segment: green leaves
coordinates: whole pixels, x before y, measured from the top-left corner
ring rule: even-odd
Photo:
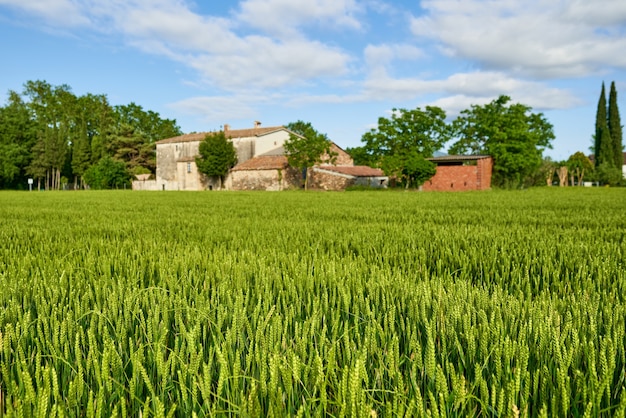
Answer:
[[[196,164],[199,171],[209,177],[219,177],[220,181],[236,163],[237,159],[236,151],[231,141],[227,139],[224,132],[222,131],[216,133],[208,134],[199,146],[199,155],[196,159]]]
[[[95,165],[89,168],[85,173],[84,178],[87,185],[94,189],[105,189],[122,188],[126,186],[130,186],[130,174],[127,170],[125,165],[122,161],[116,160],[108,156],[103,158]]]
[[[319,163],[326,162],[332,163],[335,154],[331,149],[332,143],[325,134],[321,134],[315,130],[310,122],[304,122],[300,120],[288,124],[286,128],[291,131],[290,137],[283,145],[290,165],[301,169],[305,171],[305,189],[307,188],[308,182],[308,169]]]
[[[413,110],[401,109],[393,109],[391,118],[379,118],[377,128],[370,131],[363,135],[362,141],[365,145],[357,150],[357,154],[363,162],[382,167],[386,174],[404,180],[407,187],[412,183],[418,185],[434,175],[434,165],[424,160],[424,158],[432,157],[434,152],[440,149],[450,138],[450,130],[445,121],[445,112],[437,107],[427,106],[424,110],[417,108]]]
[[[386,174],[391,175],[403,180],[407,188],[412,186],[419,186],[436,174],[436,165],[426,159],[420,154],[416,150],[383,157],[382,163],[382,167]]]
[[[485,105],[472,105],[470,109],[462,111],[460,115],[452,124],[453,133],[458,139],[450,148],[449,152],[453,154],[492,155],[494,162],[492,185],[500,187],[519,187],[526,183],[541,164],[543,150],[550,147],[551,141],[555,138],[552,126],[541,113],[532,113],[532,109],[528,106],[520,104],[508,104],[511,99],[507,96],[500,96],[499,98]]]
[[[411,152],[415,152],[426,158],[432,157],[434,152],[440,149],[449,138],[449,130],[445,120],[445,112],[437,107],[427,106],[424,111],[419,108],[413,110],[401,109],[393,109],[391,118],[379,118],[377,128],[370,131],[363,135],[362,140],[366,149],[370,153],[379,157]]]
[[[46,179],[46,189],[58,189],[61,185],[61,176],[79,181],[88,169],[106,156],[124,161],[129,169],[156,171],[155,144],[157,140],[181,135],[181,131],[174,120],[160,118],[158,113],[144,110],[141,106],[134,104],[111,107],[105,95],[88,94],[77,97],[67,85],[54,86],[44,81],[26,81],[23,93],[9,92],[8,106],[0,107],[0,144],[11,157],[0,160],[0,188],[24,187],[28,175],[38,180]]]

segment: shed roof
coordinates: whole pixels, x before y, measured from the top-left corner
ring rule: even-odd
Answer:
[[[263,170],[273,170],[284,169],[288,167],[288,162],[287,157],[280,155],[267,155],[265,156],[259,156],[245,161],[239,164],[232,168],[232,171]]]
[[[326,165],[322,165],[318,167],[325,170],[339,173],[356,177],[384,177],[385,175],[383,171],[379,169],[366,166],[340,166]]]

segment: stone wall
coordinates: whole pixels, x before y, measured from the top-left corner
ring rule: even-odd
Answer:
[[[355,177],[343,174],[331,172],[318,168],[309,169],[309,188],[323,190],[344,190],[355,183]]]
[[[137,191],[154,191],[159,190],[157,184],[156,180],[136,180],[132,181],[132,190]]]
[[[300,180],[300,175],[298,171],[290,168],[284,169],[256,170],[249,170],[233,171],[229,174],[227,184],[228,189],[233,190],[256,190],[277,191],[289,189],[299,188]]]

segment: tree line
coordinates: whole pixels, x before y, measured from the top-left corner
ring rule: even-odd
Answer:
[[[183,134],[175,120],[161,118],[159,114],[132,103],[125,105],[111,105],[106,95],[96,94],[75,95],[69,85],[54,86],[43,80],[25,82],[22,92],[9,91],[6,105],[0,108],[0,188],[28,188],[27,179],[34,179],[35,187],[50,190],[57,190],[65,187],[82,188],[89,186],[96,188],[112,188],[127,185],[134,174],[154,173],[156,168],[155,141]]]
[[[394,108],[390,118],[380,117],[376,128],[364,134],[362,138],[362,146],[348,149],[357,164],[363,164],[382,168],[387,175],[394,176],[407,186],[421,184],[434,174],[434,164],[425,160],[451,142],[449,150],[450,154],[481,155],[491,155],[494,161],[492,184],[497,187],[520,187],[534,183],[533,177],[542,164],[542,155],[544,150],[551,147],[551,142],[554,138],[553,127],[541,113],[533,113],[532,107],[512,102],[509,96],[501,96],[486,105],[474,105],[460,112],[459,116],[450,123],[446,122],[446,114],[443,109],[433,106],[411,110]]]

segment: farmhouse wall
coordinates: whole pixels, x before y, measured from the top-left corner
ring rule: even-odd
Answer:
[[[240,163],[248,160],[254,157],[255,153],[255,144],[253,140],[249,138],[239,138],[237,139],[231,139],[232,143],[236,150],[237,157],[237,161]]]
[[[353,166],[354,164],[352,157],[346,152],[338,146],[332,142],[331,147],[331,152],[336,153],[334,164],[332,165],[341,166]],[[321,159],[324,164],[328,163],[330,159],[328,154],[324,154]]]
[[[205,181],[203,182],[204,176],[199,173],[194,159],[190,158],[182,159],[177,162],[177,172],[178,186],[180,190],[204,190],[206,187]]]
[[[284,143],[289,139],[289,135],[288,131],[284,130],[277,130],[277,131],[260,136],[256,138],[256,142],[255,149],[253,156],[265,155],[269,153],[274,150],[282,149]]]
[[[436,168],[436,174],[422,186],[422,190],[427,191],[457,191],[486,190],[491,187],[492,158],[483,158],[476,161],[476,165],[438,165]]]
[[[289,167],[285,169],[251,170],[232,171],[229,176],[227,185],[230,190],[254,190],[277,191],[298,188],[300,181],[300,172]]]

